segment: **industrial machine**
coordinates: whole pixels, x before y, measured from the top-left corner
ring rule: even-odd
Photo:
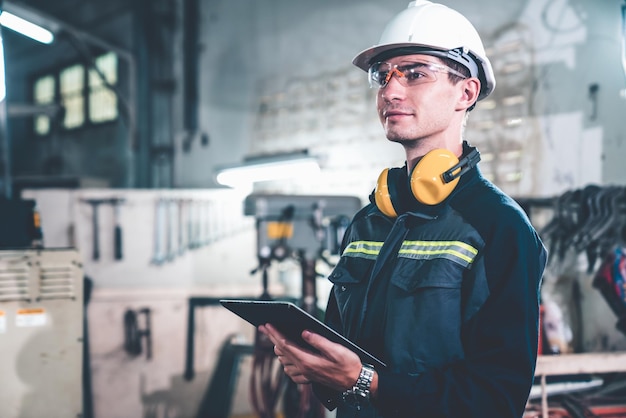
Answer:
[[[290,257],[299,261],[302,271],[302,304],[307,312],[314,314],[316,306],[315,265],[318,260],[328,261],[327,256],[338,254],[342,238],[351,218],[362,206],[360,199],[352,196],[324,196],[253,194],[246,197],[244,211],[245,215],[255,216],[257,232],[257,254],[261,270],[265,271],[266,267],[273,261],[282,261]]]
[[[352,216],[362,207],[359,198],[348,196],[324,196],[252,194],[245,199],[244,215],[252,215],[256,217],[258,269],[262,274],[264,291],[260,299],[271,299],[267,289],[267,269],[272,261],[282,261],[288,258],[296,259],[301,268],[302,289],[299,305],[313,316],[321,316],[318,308],[317,299],[316,281],[318,277],[316,266],[318,259],[330,264],[329,256],[338,254],[343,236]],[[324,418],[325,414],[324,407],[313,396],[310,385],[298,386],[289,379],[285,379],[281,368],[276,372],[272,364],[275,360],[272,342],[258,331],[254,343],[253,366],[250,388],[253,407],[260,418],[270,418],[275,416],[274,412],[280,392],[284,390],[283,411],[286,417]]]
[[[362,206],[360,199],[352,196],[321,196],[265,194],[251,194],[244,201],[244,215],[255,217],[257,233],[257,255],[259,264],[251,274],[261,273],[263,288],[262,294],[255,298],[288,300],[298,303],[309,313],[319,316],[316,293],[316,263],[320,260],[331,263],[328,258],[339,253],[342,238],[351,218]],[[253,367],[250,385],[250,400],[257,416],[261,418],[274,418],[279,397],[283,395],[284,417],[316,418],[325,416],[321,405],[317,405],[308,386],[301,388],[287,382],[280,368],[275,368],[272,363],[275,359],[273,348],[261,334],[257,333],[254,344],[245,344],[232,337],[222,345],[217,365],[202,400],[197,417],[210,418],[228,418],[234,389],[243,356],[253,355]],[[273,261],[279,262],[289,258],[297,260],[302,271],[302,294],[297,298],[270,295],[268,289],[268,268]],[[194,328],[195,309],[200,307],[218,305],[220,298],[191,297],[189,301],[189,314],[186,365],[184,376],[188,381],[194,378],[193,364]],[[239,298],[249,299],[248,295]]]
[[[0,250],[0,388],[0,416],[4,418],[71,418],[83,416],[83,293],[84,279],[81,261],[78,252],[72,249],[22,249],[18,250]]]

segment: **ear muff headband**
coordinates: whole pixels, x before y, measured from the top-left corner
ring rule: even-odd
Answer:
[[[414,198],[424,205],[435,205],[441,203],[450,195],[458,183],[460,176],[476,166],[480,159],[480,153],[473,147],[470,152],[459,161],[453,153],[446,149],[439,149],[433,150],[423,156],[411,173],[409,181],[409,187]],[[407,198],[399,187],[405,184],[406,177],[400,177],[400,172],[405,173],[406,168],[395,168],[390,170],[386,168],[379,176],[374,195],[376,205],[386,216],[397,217],[399,213],[403,213],[410,204],[406,203]]]

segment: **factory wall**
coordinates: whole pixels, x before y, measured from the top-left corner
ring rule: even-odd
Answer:
[[[383,4],[345,0],[341,2],[287,3],[260,1],[242,8],[226,2],[207,2],[201,40],[208,46],[202,52],[202,128],[210,133],[212,146],[190,154],[180,154],[181,184],[201,182],[198,176],[207,176],[211,167],[241,161],[245,156],[276,153],[305,148],[318,157],[322,165],[322,178],[304,188],[339,193],[347,189],[364,196],[370,191],[380,169],[403,162],[400,148],[386,142],[374,111],[374,94],[366,85],[365,75],[349,63],[357,52],[375,43],[386,20],[407,5],[400,0]],[[482,169],[504,189],[515,196],[550,196],[590,182],[623,184],[623,169],[616,156],[623,154],[624,136],[618,117],[626,110],[624,95],[624,70],[621,62],[620,1],[593,1],[557,2],[533,0],[512,2],[506,12],[494,2],[483,2],[479,8],[468,2],[452,1],[446,3],[467,15],[481,32],[499,81],[492,100],[471,113],[466,137],[483,152]],[[207,164],[207,171],[192,170],[202,160]],[[233,19],[242,24],[227,25]],[[242,71],[229,70],[233,65]]]
[[[376,42],[385,23],[393,14],[407,6],[404,0],[382,3],[354,1],[287,2],[264,0],[245,3],[199,0],[197,133],[184,130],[183,85],[187,74],[182,67],[184,38],[183,0],[151,2],[152,13],[142,17],[154,26],[142,28],[141,7],[120,2],[116,14],[110,14],[90,28],[95,34],[137,55],[137,80],[127,80],[128,63],[120,59],[120,91],[128,97],[132,91],[136,93],[138,134],[134,149],[129,149],[128,122],[122,112],[119,121],[93,129],[63,132],[49,138],[34,138],[30,118],[11,119],[14,176],[74,176],[114,187],[215,187],[214,171],[223,165],[241,162],[246,157],[308,149],[322,164],[322,177],[303,185],[285,184],[283,189],[333,193],[349,191],[363,197],[369,193],[381,168],[402,163],[402,148],[386,143],[374,110],[374,92],[367,87],[365,74],[350,64],[353,56]],[[622,156],[625,144],[619,116],[626,110],[621,45],[620,0],[555,2],[544,0],[515,0],[504,10],[493,0],[484,0],[478,8],[473,3],[452,0],[446,3],[469,16],[481,33],[495,69],[498,84],[491,101],[474,110],[469,120],[466,137],[483,153],[482,170],[507,192],[519,196],[550,196],[590,182],[623,184]],[[43,70],[77,59],[77,51],[61,37],[62,50],[49,46],[34,46],[12,53],[11,37],[7,34],[7,77],[10,103],[30,102],[29,81]],[[166,98],[155,89],[159,71],[175,80]],[[68,20],[93,19],[94,8],[82,8]],[[166,39],[146,46],[142,42],[152,34]],[[152,55],[141,58],[148,46]]]
[[[244,215],[244,194],[235,190],[221,189],[186,189],[138,190],[97,188],[93,189],[63,189],[25,190],[22,197],[35,200],[41,216],[45,248],[77,248],[83,261],[81,267],[93,290],[86,297],[87,334],[84,340],[88,346],[94,413],[97,418],[160,417],[195,417],[217,369],[221,348],[234,338],[241,344],[253,344],[254,328],[214,302],[197,305],[192,329],[194,354],[188,358],[190,307],[195,306],[191,299],[258,298],[267,290],[272,297],[298,297],[302,291],[302,277],[297,262],[288,260],[282,263],[272,262],[268,269],[268,289],[264,290],[257,250],[256,217]],[[251,414],[249,387],[252,358],[247,355],[242,357],[231,401],[231,412],[234,416]],[[145,338],[141,343],[142,352],[134,355],[126,350],[128,326],[125,319],[128,311],[136,312],[139,330],[150,330],[151,350]],[[320,277],[317,286],[319,307],[324,308],[330,285]],[[121,231],[121,252],[115,252],[115,226]],[[191,358],[193,374],[190,379],[188,365]],[[149,310],[149,324],[141,310]],[[323,273],[329,267],[321,265],[318,272]],[[113,201],[118,206],[117,218]]]
[[[194,417],[213,377],[223,344],[235,338],[242,344],[252,344],[255,329],[217,304],[196,307],[193,334],[192,377],[188,376],[188,339],[189,311],[192,298],[256,298],[263,292],[260,273],[250,274],[258,266],[254,217],[243,216],[243,194],[230,190],[126,190],[101,188],[72,190],[65,189],[27,190],[23,192],[24,198],[36,200],[42,219],[44,248],[78,248],[82,261],[81,267],[93,290],[86,297],[87,334],[83,340],[88,346],[93,402],[93,416],[101,418],[154,417]],[[244,356],[232,398],[231,412],[235,415],[249,414],[251,410],[248,391],[251,357]],[[130,311],[137,313],[138,330],[150,330],[151,349],[146,339],[141,340],[141,354],[130,353],[125,349],[129,330],[125,314]],[[277,271],[273,267],[268,290],[275,295],[285,295],[285,284],[279,281]],[[116,225],[121,228],[121,254],[116,258],[114,231]],[[119,211],[116,219],[112,201],[117,201]],[[149,326],[146,316],[139,314],[143,310],[149,310]]]

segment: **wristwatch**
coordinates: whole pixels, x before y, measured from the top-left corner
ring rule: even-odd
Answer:
[[[353,387],[343,392],[342,396],[344,401],[345,402],[354,406],[358,409],[368,401],[370,397],[370,389],[373,379],[375,370],[370,364],[362,364],[362,367],[358,379]]]

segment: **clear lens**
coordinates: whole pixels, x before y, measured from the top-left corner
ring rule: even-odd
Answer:
[[[385,87],[394,75],[404,87],[414,86],[420,84],[433,82],[437,80],[437,73],[441,72],[453,74],[462,78],[467,78],[466,76],[446,66],[434,63],[424,62],[412,62],[399,65],[386,62],[379,62],[372,65],[368,70],[370,87],[380,88]]]

